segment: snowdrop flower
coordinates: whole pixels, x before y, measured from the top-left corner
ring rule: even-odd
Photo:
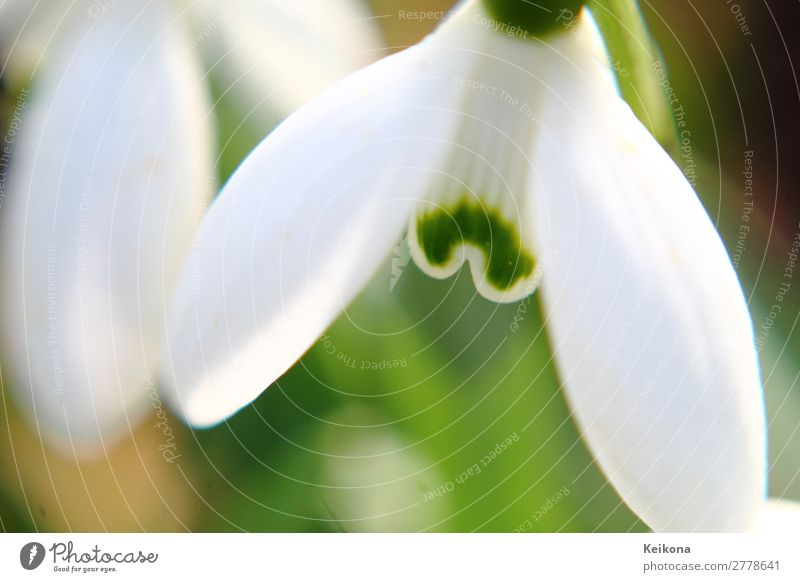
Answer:
[[[561,380],[582,433],[603,471],[629,506],[656,531],[737,530],[752,527],[764,496],[765,426],[752,327],[743,294],[719,236],[687,180],[619,96],[603,43],[586,9],[568,28],[533,5],[499,0],[467,0],[425,41],[347,77],[286,120],[243,163],[206,216],[190,264],[186,265],[172,305],[162,363],[166,394],[191,423],[204,427],[221,421],[255,398],[294,363],[358,293],[406,230],[415,262],[426,273],[443,279],[468,266],[478,292],[495,302],[519,301],[541,284],[541,298]]]
[[[91,454],[128,431],[151,406],[160,406],[153,378],[165,304],[214,185],[212,111],[206,83],[193,50],[207,41],[220,51],[214,68],[235,70],[243,91],[261,92],[261,103],[274,103],[280,111],[296,107],[336,77],[367,63],[378,45],[371,25],[352,0],[293,2],[291,8],[278,1],[194,2],[119,0],[60,3],[61,11],[46,3],[6,0],[0,6],[2,40],[10,63],[39,63],[31,90],[17,102],[14,125],[3,147],[13,148],[9,180],[3,183],[0,236],[2,349],[5,378],[42,435],[65,451]],[[311,67],[313,55],[318,55],[324,66]],[[223,49],[215,34],[232,43]],[[244,30],[240,40],[233,33],[240,25]],[[268,56],[250,60],[257,52]],[[33,34],[38,42],[25,42]]]

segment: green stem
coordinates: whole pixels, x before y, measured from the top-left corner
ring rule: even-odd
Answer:
[[[622,96],[637,116],[669,153],[674,154],[677,150],[677,145],[674,115],[669,96],[671,92],[665,66],[659,50],[651,36],[636,0],[591,0],[587,5],[597,23],[607,48]]]
[[[520,28],[535,37],[541,37],[549,32],[564,30],[564,24],[561,20],[565,14],[575,14],[585,4],[587,0],[520,0],[483,0],[484,6],[494,19],[510,27]]]

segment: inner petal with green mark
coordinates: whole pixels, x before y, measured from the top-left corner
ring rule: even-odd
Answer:
[[[486,296],[495,300],[517,300],[519,293],[529,294],[534,288],[535,260],[532,253],[522,245],[517,226],[508,222],[500,212],[469,201],[465,198],[452,208],[441,207],[426,211],[417,217],[411,230],[418,257],[417,263],[422,263],[426,270],[436,275],[449,275],[456,271],[465,260],[469,260],[477,287]]]
[[[558,140],[559,128],[546,126],[541,115],[543,104],[554,97],[548,82],[563,45],[569,41],[569,35],[557,36],[545,44],[502,33],[485,25],[488,17],[481,2],[466,6],[477,14],[455,20],[452,32],[434,39],[443,47],[472,55],[470,59],[453,59],[453,70],[444,73],[459,89],[462,96],[456,111],[442,113],[458,116],[458,128],[448,142],[448,158],[438,174],[433,178],[416,214],[410,218],[408,240],[412,256],[423,271],[437,278],[453,276],[466,261],[477,289],[487,299],[500,302],[515,302],[535,291],[541,272],[541,262],[532,248],[531,207],[537,181],[535,162],[530,157],[534,144],[543,140],[557,151],[562,150]]]
[[[475,287],[486,298],[499,302],[517,301],[535,291],[541,273],[531,243],[532,235],[530,209],[535,174],[527,153],[534,138],[542,139],[533,121],[523,122],[518,113],[506,110],[496,119],[482,119],[470,113],[476,101],[483,100],[469,93],[465,97],[466,110],[445,168],[430,183],[428,194],[409,221],[408,242],[412,257],[424,272],[434,277],[445,278],[453,275],[468,261]]]

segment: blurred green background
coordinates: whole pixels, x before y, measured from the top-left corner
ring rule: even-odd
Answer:
[[[478,297],[467,273],[441,282],[422,275],[400,245],[366,290],[291,372],[265,392],[255,403],[215,429],[193,431],[171,417],[179,457],[174,464],[164,462],[158,448],[164,436],[151,419],[105,459],[80,465],[48,452],[21,420],[4,387],[0,406],[0,528],[7,531],[117,530],[128,531],[646,531],[646,527],[627,509],[594,464],[569,415],[553,365],[536,298],[518,305],[497,305]],[[770,487],[772,496],[800,499],[800,335],[800,280],[792,283],[772,324],[768,314],[785,277],[789,250],[800,229],[798,142],[800,93],[791,60],[799,11],[796,3],[662,0],[642,3],[643,11],[662,50],[690,135],[690,152],[677,163],[696,174],[696,187],[736,261],[760,341],[762,370],[770,423]],[[414,43],[435,26],[435,22],[399,19],[399,10],[446,10],[452,1],[373,0],[373,9],[393,51]],[[223,99],[219,103],[220,177],[222,181],[263,136],[240,118]],[[752,152],[755,217],[743,236],[745,152]],[[13,99],[6,95],[3,105],[6,111]]]

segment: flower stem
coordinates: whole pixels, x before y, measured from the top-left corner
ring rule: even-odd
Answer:
[[[591,0],[587,5],[597,23],[606,45],[622,96],[637,116],[669,153],[674,154],[677,146],[674,117],[667,90],[669,82],[661,54],[648,29],[636,0]]]
[[[517,27],[536,37],[541,37],[546,34],[556,31],[563,31],[564,27],[560,20],[567,14],[574,14],[585,4],[587,0],[521,0],[483,0],[484,5],[493,18],[511,27]]]

